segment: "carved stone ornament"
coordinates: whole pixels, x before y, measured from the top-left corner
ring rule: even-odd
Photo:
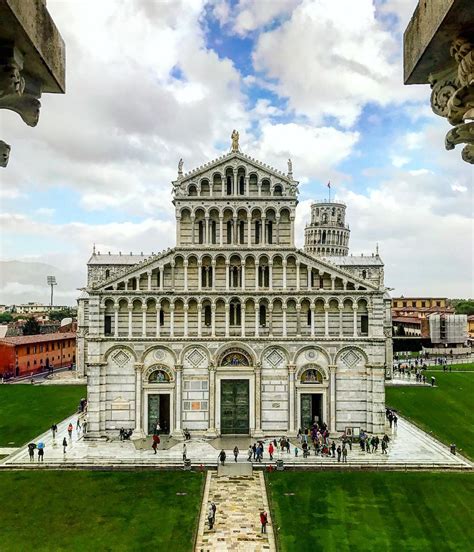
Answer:
[[[474,121],[474,45],[467,39],[460,37],[453,41],[450,52],[456,63],[456,67],[430,77],[432,87],[431,104],[433,111],[440,116],[447,118],[448,122],[455,127],[448,132],[445,139],[446,149],[451,150],[458,144],[467,143],[462,152],[463,161],[474,164],[474,138],[473,125],[470,121]]]
[[[0,140],[0,167],[6,167],[8,163],[11,147],[6,143],[5,142]]]
[[[238,152],[240,151],[239,144],[239,133],[238,131],[234,129],[231,135],[232,144],[231,145],[231,151],[234,152]]]

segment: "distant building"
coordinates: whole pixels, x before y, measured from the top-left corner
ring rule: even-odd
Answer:
[[[392,299],[392,318],[395,328],[395,321],[403,317],[424,319],[433,314],[455,314],[455,309],[450,306],[447,298],[413,297],[402,297],[404,296]]]
[[[40,303],[30,302],[25,304],[20,305],[16,305],[12,307],[12,311],[18,314],[38,314],[47,313],[51,311],[58,311],[72,308],[68,306],[47,305]]]
[[[53,368],[68,366],[76,362],[76,333],[72,332],[41,335],[6,337],[0,340],[0,376],[19,376],[37,373]]]
[[[448,345],[448,346],[465,343],[467,340],[467,331],[468,327],[467,322],[467,315],[463,314],[455,315],[444,315],[434,314],[429,317],[430,327],[430,336],[431,340],[434,345]]]
[[[400,316],[398,317],[392,317],[393,333],[394,336],[417,337],[422,337],[422,319],[418,317]]]

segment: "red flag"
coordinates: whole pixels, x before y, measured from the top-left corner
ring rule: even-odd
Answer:
[[[331,188],[330,180],[327,185],[328,188]]]

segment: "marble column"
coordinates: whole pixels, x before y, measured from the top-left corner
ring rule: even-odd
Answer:
[[[275,244],[278,245],[279,245],[280,241],[280,216],[278,215],[276,216],[275,235]]]
[[[255,264],[255,291],[258,291],[259,289],[259,263],[256,259]]]
[[[339,304],[339,337],[343,337],[343,311],[344,309],[343,304]]]
[[[250,178],[251,177],[247,176],[245,178],[245,194],[248,198],[250,194],[250,186],[249,182]]]
[[[215,406],[216,384],[216,369],[213,365],[208,367],[209,375],[208,373],[209,381],[209,400],[208,404],[209,408],[209,427],[206,433],[212,436],[216,435],[215,420]]]
[[[193,215],[192,214],[190,218],[191,220],[191,243],[194,244],[195,242],[195,216]]]
[[[282,333],[283,337],[287,337],[287,308],[286,304],[283,304],[282,307],[282,311],[283,317],[282,315],[283,321],[283,331]]]
[[[119,307],[120,306],[116,305],[114,307],[114,336],[116,339],[119,335],[118,329],[119,317]]]
[[[296,215],[292,214],[290,216],[290,246],[294,246],[294,224],[295,216]]]
[[[336,277],[332,276],[331,279],[331,290],[335,291],[335,283]]]
[[[184,291],[187,291],[188,289],[188,261],[186,258],[183,262],[184,272]]]
[[[146,325],[147,319],[146,321],[147,309],[147,305],[145,304],[146,305],[142,305],[142,337],[146,337],[146,333],[147,331]]]
[[[158,267],[159,283],[159,290],[162,291],[163,291],[164,275],[164,267]]]
[[[248,247],[251,247],[252,226],[251,221],[252,223],[251,215],[249,212],[247,215],[247,243]]]
[[[198,291],[201,291],[202,287],[202,263],[201,259],[199,259],[197,264],[198,266]]]
[[[225,265],[225,275],[226,277],[225,282],[226,286],[226,290],[228,293],[230,286],[230,261],[227,259],[226,258]]]
[[[147,274],[148,278],[147,287],[148,291],[151,291],[152,287],[152,271],[148,271]]]
[[[135,421],[134,438],[144,438],[145,434],[142,422],[142,377],[144,365],[141,363],[134,363],[135,373]]]
[[[297,260],[296,263],[296,291],[300,291],[300,261]]]
[[[128,307],[128,337],[131,338],[133,334],[132,333],[132,315],[133,307],[134,306],[130,305]]]
[[[287,288],[287,263],[286,259],[283,259],[282,263],[283,269],[283,284],[282,286],[285,291]]]
[[[215,291],[216,273],[216,260],[214,259],[212,259],[211,264],[211,269],[212,287],[212,291]]]
[[[293,364],[288,364],[288,373],[289,405],[289,431],[290,435],[296,433],[295,417],[295,374],[296,366]]]
[[[246,315],[246,310],[244,301],[241,305],[241,337],[245,337],[245,333]]]
[[[176,392],[175,409],[176,414],[175,421],[175,430],[180,437],[181,433],[181,414],[182,394],[181,389],[182,369],[182,365],[175,364],[175,369],[176,380],[175,391]]]
[[[259,305],[256,301],[255,306],[255,337],[259,337]]]
[[[313,301],[310,305],[311,319],[311,337],[314,338],[315,336],[315,305]]]
[[[244,259],[241,264],[241,287],[242,291],[245,291],[246,283],[246,273],[245,271],[246,263]]]
[[[223,244],[223,216],[221,215],[219,215],[219,244],[222,248]]]
[[[299,304],[296,305],[297,323],[297,337],[301,337],[301,305]]]
[[[336,431],[336,369],[336,365],[329,365],[330,377],[330,383],[329,387],[330,393],[330,405],[329,403],[330,418],[329,425],[330,431],[333,435]]]
[[[216,307],[215,303],[212,303],[211,306],[211,337],[215,337],[215,319]]]
[[[170,306],[170,337],[174,337],[174,312],[175,308],[174,304],[171,303]]]
[[[269,264],[269,290],[272,291],[273,291],[273,263],[270,259]]]
[[[259,437],[263,435],[261,425],[261,366],[258,362],[255,368],[255,428],[253,436],[255,437]]]
[[[263,215],[261,217],[261,244],[265,245],[267,243],[266,236],[266,217],[267,216]]]
[[[198,337],[201,337],[202,335],[202,304],[200,301],[197,305],[197,321],[198,329],[197,327],[198,333]]]
[[[225,337],[229,337],[230,333],[230,324],[229,315],[230,305],[227,303],[225,303]]]
[[[176,243],[179,247],[180,243],[180,239],[181,221],[181,217],[177,216],[176,217]]]
[[[357,325],[358,319],[357,321],[358,315],[358,308],[356,303],[354,306],[353,304],[353,337],[358,337],[358,329]]]
[[[270,303],[268,307],[268,311],[269,319],[268,323],[269,331],[269,337],[272,337],[273,335],[273,305]]]
[[[175,284],[175,265],[174,261],[172,262],[171,263],[171,288],[174,292]]]
[[[185,303],[183,307],[184,313],[184,337],[188,337],[188,312],[189,308],[188,303]]]
[[[325,319],[325,337],[329,337],[329,305],[327,304],[324,305]]]

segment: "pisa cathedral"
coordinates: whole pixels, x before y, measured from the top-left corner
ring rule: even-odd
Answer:
[[[230,153],[185,174],[180,160],[177,179],[173,183],[173,202],[176,214],[176,247],[149,256],[101,254],[95,251],[88,263],[88,282],[79,299],[78,364],[88,381],[88,421],[90,437],[116,437],[121,427],[134,429],[134,437],[152,433],[158,420],[163,431],[180,437],[186,427],[192,434],[211,437],[224,434],[239,434],[255,436],[293,434],[316,421],[325,422],[334,433],[350,428],[382,433],[384,425],[384,380],[392,367],[390,299],[384,285],[383,264],[379,256],[348,256],[350,231],[345,221],[345,204],[327,201],[313,203],[305,234],[304,250],[295,247],[295,215],[299,183],[293,178],[291,160],[285,174],[241,152],[235,131]]]

